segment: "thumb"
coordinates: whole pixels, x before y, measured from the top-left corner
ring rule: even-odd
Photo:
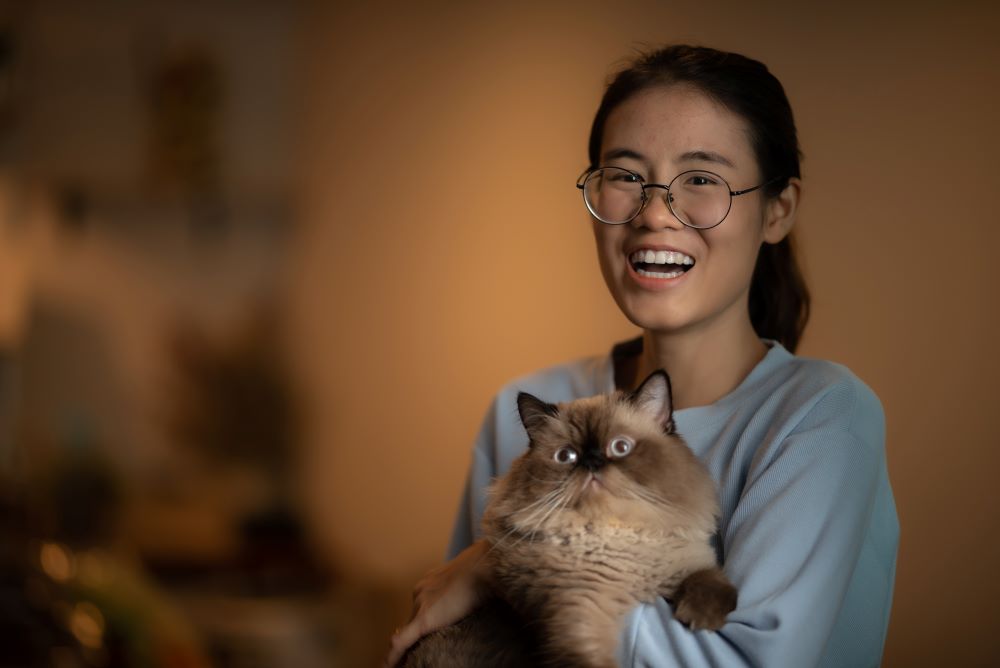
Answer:
[[[388,668],[394,667],[409,647],[417,641],[423,634],[414,620],[395,632],[390,641],[390,649],[384,665]]]

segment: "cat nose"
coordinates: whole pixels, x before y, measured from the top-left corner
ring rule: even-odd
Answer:
[[[606,459],[603,455],[590,454],[583,457],[580,462],[580,466],[591,472],[595,472],[601,468],[606,464]]]

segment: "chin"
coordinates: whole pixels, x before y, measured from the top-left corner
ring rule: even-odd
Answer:
[[[615,300],[625,317],[636,326],[644,330],[660,332],[670,332],[682,329],[691,321],[690,314],[683,313],[676,301],[662,296],[656,297],[649,295],[627,295],[620,298],[616,296]]]

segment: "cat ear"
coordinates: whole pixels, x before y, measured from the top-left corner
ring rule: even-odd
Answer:
[[[517,396],[517,405],[521,421],[533,442],[535,432],[543,426],[549,417],[554,417],[558,415],[558,407],[553,404],[547,403],[526,392],[520,392]]]
[[[660,369],[649,375],[637,389],[628,396],[631,403],[650,418],[655,420],[664,429],[665,433],[673,433],[675,428],[672,416],[673,411],[670,380],[666,372]]]

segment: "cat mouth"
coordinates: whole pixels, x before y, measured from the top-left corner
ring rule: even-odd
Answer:
[[[581,491],[585,493],[589,492],[604,491],[608,491],[607,487],[596,473],[591,472],[585,480]]]
[[[639,249],[629,253],[628,259],[634,271],[641,276],[664,279],[675,278],[682,275],[694,267],[695,261],[692,257],[678,251]]]

